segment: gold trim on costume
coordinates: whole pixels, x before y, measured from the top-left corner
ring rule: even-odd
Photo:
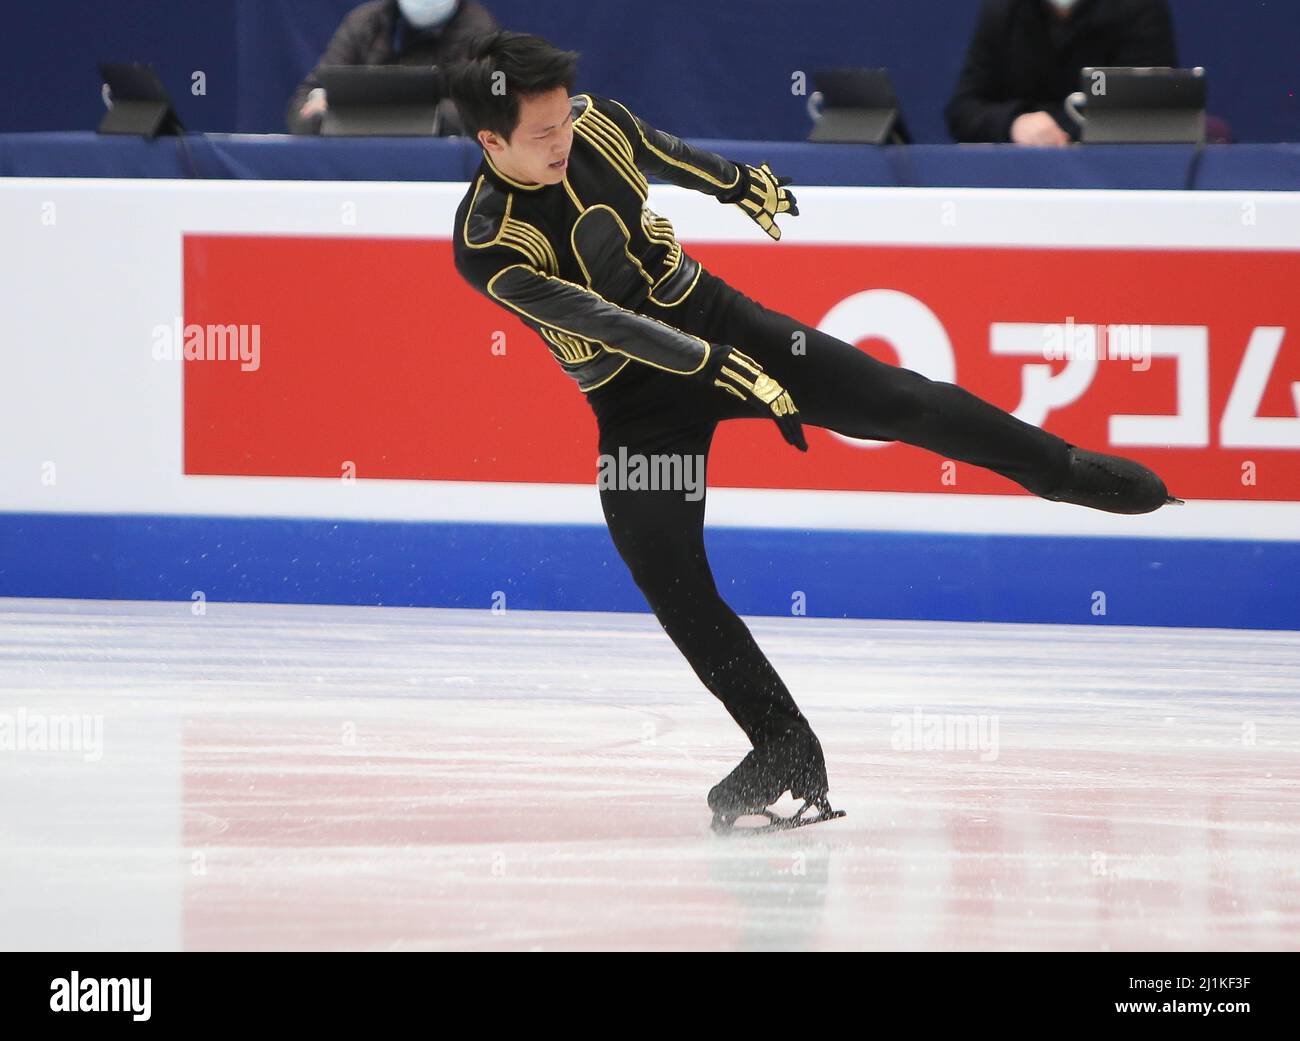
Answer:
[[[573,126],[575,134],[581,137],[608,160],[611,166],[630,185],[643,201],[648,192],[648,181],[636,166],[632,145],[622,130],[612,119],[597,110],[589,95],[582,95],[588,99],[588,107]]]
[[[637,128],[639,136],[644,146],[663,161],[693,174],[701,179],[722,189],[729,189],[738,186],[742,173],[739,166],[733,163],[737,170],[736,178],[729,184],[724,184],[705,171],[678,160],[662,151],[651,144],[640,127],[639,121],[632,114],[622,103],[614,99],[610,99],[613,104],[619,105]]]
[[[601,203],[586,209],[575,221],[571,229],[570,238],[571,248],[586,281],[588,290],[593,288],[593,280],[577,247],[575,236],[579,226],[586,215],[600,209],[608,210],[618,224],[624,238],[624,253],[633,264],[651,289],[656,282],[644,268],[639,259],[630,250],[630,233],[618,214],[610,205]]]
[[[500,227],[492,240],[481,243],[473,243],[468,236],[469,223],[478,200],[478,195],[485,180],[481,174],[474,191],[464,224],[462,238],[468,248],[485,249],[495,245],[509,246],[520,253],[535,267],[542,271],[558,274],[559,270],[558,260],[550,243],[540,230],[526,222],[512,217],[513,195],[507,192],[505,208]]]
[[[570,198],[580,213],[584,211],[585,208],[568,179],[568,170],[566,167],[566,174],[562,182],[561,182]]]
[[[655,296],[653,289],[648,298],[652,302],[661,307],[672,307],[679,306],[687,300],[698,283],[703,268],[697,263],[695,273],[689,285],[676,300],[669,302],[662,301]],[[656,284],[655,289],[676,272],[676,266]]]
[[[559,350],[561,359],[570,364],[579,364],[592,360],[598,356],[598,352],[592,349],[591,342],[545,328],[540,331],[542,336],[550,343]]]
[[[713,346],[707,341],[659,321],[652,317],[631,312],[626,312],[645,321],[658,324],[678,335],[695,340],[704,347],[704,357],[695,369],[684,371],[667,367],[629,353],[604,341],[580,334],[535,316],[495,292],[494,284],[506,273],[516,268],[521,268],[530,274],[545,279],[561,282],[581,292],[590,293],[619,310],[626,310],[607,300],[594,290],[582,287],[563,279],[555,278],[522,264],[514,264],[501,269],[488,282],[486,288],[488,293],[494,300],[524,316],[537,325],[562,332],[574,337],[598,344],[608,350],[625,356],[646,365],[679,375],[689,376],[701,371],[707,363]]]

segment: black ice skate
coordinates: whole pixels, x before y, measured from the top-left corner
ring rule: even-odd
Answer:
[[[776,738],[755,747],[732,772],[709,792],[708,803],[714,814],[712,828],[718,832],[751,832],[794,828],[844,816],[844,811],[833,811],[827,799],[828,784],[823,753],[817,737],[806,726],[793,728]],[[794,799],[803,799],[803,806],[791,817],[781,817],[768,808],[788,790]],[[755,827],[735,825],[738,819],[751,816],[765,817],[768,824]]]
[[[1062,485],[1051,491],[1036,491],[1040,496],[1051,501],[1064,502],[1119,514],[1146,514],[1168,504],[1182,505],[1184,501],[1170,495],[1162,479],[1150,469],[1135,461],[1123,457],[1093,452],[1071,445],[1069,470]]]

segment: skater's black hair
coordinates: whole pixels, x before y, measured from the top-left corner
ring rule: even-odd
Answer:
[[[457,106],[466,134],[476,138],[480,130],[489,130],[508,142],[518,124],[521,99],[548,92],[562,86],[571,94],[579,52],[559,50],[539,36],[506,30],[499,30],[472,38],[464,59],[448,67],[446,75],[449,94]]]

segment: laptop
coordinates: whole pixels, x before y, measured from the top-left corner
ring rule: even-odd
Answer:
[[[105,86],[104,101],[109,107],[97,128],[97,133],[139,135],[151,140],[160,134],[179,134],[184,131],[166,90],[153,67],[142,63],[99,62],[98,67]]]
[[[1123,67],[1085,67],[1080,73],[1080,92],[1071,98],[1082,125],[1082,140],[1086,143],[1205,143],[1206,82],[1203,68],[1186,69]]]
[[[322,120],[321,133],[327,136],[434,136],[440,131],[438,106],[445,93],[438,68],[434,66],[328,66],[320,69],[317,75],[325,89],[328,107]]]
[[[815,122],[807,139],[811,142],[888,144],[911,142],[911,137],[902,118],[901,109],[886,68],[827,68],[813,71],[814,94],[809,98],[809,111]]]

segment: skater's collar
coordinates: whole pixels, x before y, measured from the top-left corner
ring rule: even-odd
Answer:
[[[526,184],[518,181],[502,172],[492,160],[489,154],[485,150],[483,159],[491,172],[499,179],[511,187],[523,190],[535,191],[550,186],[543,184]]]

